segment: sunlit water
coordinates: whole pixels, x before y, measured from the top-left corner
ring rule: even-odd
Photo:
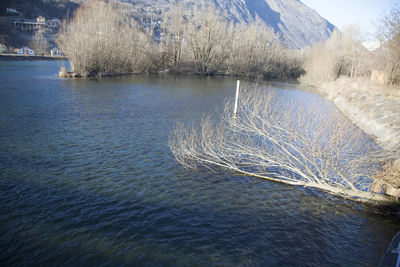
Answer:
[[[176,163],[168,147],[168,137],[176,122],[198,122],[204,113],[221,106],[227,97],[233,97],[236,81],[231,78],[210,78],[191,76],[140,76],[94,79],[60,79],[55,76],[61,63],[49,61],[1,61],[0,66],[0,261],[1,266],[34,265],[72,266],[85,265],[149,265],[176,266],[180,265],[265,266],[307,265],[318,266],[373,266],[377,264],[393,236],[400,228],[400,221],[394,216],[383,216],[377,208],[342,199],[314,190],[280,184],[220,170],[186,170]],[[291,88],[287,93],[297,97],[317,97]],[[287,89],[288,85],[276,84],[272,87]]]

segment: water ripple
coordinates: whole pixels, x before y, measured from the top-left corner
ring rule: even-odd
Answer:
[[[241,265],[250,266],[299,265],[318,266],[322,265],[363,266],[376,265],[393,235],[399,229],[400,223],[397,218],[380,216],[375,208],[334,197],[318,191],[279,184],[220,170],[186,170],[174,161],[167,145],[169,133],[177,121],[195,121],[200,119],[203,113],[221,105],[226,97],[233,95],[235,80],[228,78],[183,77],[167,76],[139,76],[101,79],[66,80],[53,78],[55,62],[0,62],[2,87],[0,93],[0,263],[6,266],[35,265],[152,265],[178,266],[183,265]],[[302,92],[294,91],[294,97],[302,97]]]

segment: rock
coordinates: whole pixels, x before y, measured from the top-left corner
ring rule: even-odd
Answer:
[[[371,186],[371,191],[378,193],[384,194],[400,198],[400,188],[394,186],[383,180],[379,179],[374,179],[374,181],[372,185]]]
[[[399,158],[397,159],[393,162],[393,168],[398,171],[399,171],[400,174],[400,158]]]

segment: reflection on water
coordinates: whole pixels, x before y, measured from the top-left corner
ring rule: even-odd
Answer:
[[[393,235],[399,230],[400,223],[396,217],[381,216],[376,208],[334,197],[319,191],[279,184],[220,170],[185,170],[175,162],[167,145],[169,133],[177,121],[190,122],[200,120],[203,113],[221,106],[226,98],[234,96],[235,80],[231,78],[157,75],[94,79],[65,80],[55,77],[60,63],[41,61],[2,61],[0,65],[0,249],[0,262],[7,266],[30,264],[55,265],[142,264],[161,265],[345,265],[376,265]],[[306,94],[291,88],[286,94],[297,98]],[[288,89],[294,86],[275,83],[271,87]]]

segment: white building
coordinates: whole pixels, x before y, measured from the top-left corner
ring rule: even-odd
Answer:
[[[7,52],[7,46],[4,44],[0,43],[0,53],[4,53]]]
[[[33,52],[35,51],[27,47],[22,47],[24,48],[20,48],[17,53],[17,54],[24,55],[32,55],[36,54]]]
[[[52,48],[50,52],[51,56],[63,56],[62,52],[57,48]]]

